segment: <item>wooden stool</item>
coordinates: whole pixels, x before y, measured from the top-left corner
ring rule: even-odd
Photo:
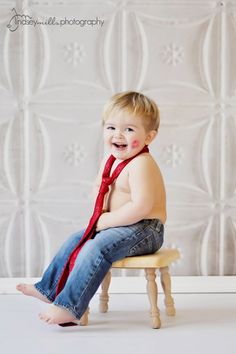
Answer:
[[[157,305],[158,291],[156,281],[156,269],[159,269],[161,278],[161,282],[165,297],[166,314],[169,316],[174,316],[175,312],[174,301],[171,295],[171,281],[169,271],[169,265],[174,261],[180,258],[179,250],[175,249],[165,249],[163,248],[155,253],[146,255],[126,257],[113,263],[112,266],[104,278],[101,285],[102,291],[99,297],[100,302],[99,309],[101,313],[107,312],[109,298],[108,291],[111,279],[111,268],[124,268],[145,269],[145,276],[147,280],[147,291],[151,307],[150,308],[150,315],[152,324],[152,328],[161,328],[160,312]],[[80,325],[87,325],[88,323],[89,306],[80,320]]]

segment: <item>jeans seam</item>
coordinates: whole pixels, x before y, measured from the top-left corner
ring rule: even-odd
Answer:
[[[110,262],[106,259],[104,255],[102,255],[102,258],[101,258],[99,263],[96,268],[96,272],[93,273],[88,282],[85,288],[81,294],[79,298],[80,299],[83,295],[84,293],[87,289],[91,281],[97,273],[98,272],[98,268],[101,263],[103,260],[104,258],[107,262],[112,263]]]
[[[153,236],[153,234],[151,233],[149,234],[147,234],[143,239],[136,242],[132,247],[133,249],[133,247],[138,245],[140,243],[149,238]]]
[[[135,232],[135,236],[137,236],[146,230],[149,226],[150,225],[146,225],[142,230],[138,230],[136,234]],[[141,242],[147,237],[148,237],[152,234],[148,234],[144,239],[140,240],[137,241],[131,248],[131,249],[135,246],[140,242]]]
[[[57,288],[58,282],[62,274],[61,272],[57,277],[53,284],[51,288],[52,288],[50,292],[50,295],[48,296],[52,296],[51,295],[55,290]],[[69,259],[67,259],[66,264],[68,260]],[[63,269],[64,271],[64,268]]]
[[[163,231],[164,229],[164,225],[163,224],[161,225],[159,225],[158,228],[157,228],[152,225],[150,225],[150,228],[154,231],[158,233],[162,232],[162,227],[163,225]]]
[[[129,237],[137,236],[146,230],[146,228],[150,225],[144,225],[146,226],[142,229],[139,228],[139,229],[130,234],[131,235],[126,238],[121,240],[117,243],[116,242],[116,247],[124,242],[128,239],[129,239]],[[105,255],[111,251],[112,250],[108,249],[104,251],[102,251],[102,252],[104,256],[104,257],[106,260]],[[133,248],[136,243],[132,246]],[[139,242],[138,240],[137,242]]]

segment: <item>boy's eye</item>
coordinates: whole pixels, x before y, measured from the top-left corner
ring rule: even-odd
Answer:
[[[131,131],[135,131],[133,129],[128,127],[127,129],[126,127],[126,131],[133,132]]]
[[[111,126],[107,126],[107,129],[111,130],[115,130],[115,127]]]

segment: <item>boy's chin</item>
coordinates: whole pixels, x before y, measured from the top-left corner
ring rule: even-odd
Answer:
[[[113,156],[117,158],[122,159],[126,158],[126,155],[128,155],[128,153],[127,149],[121,150],[119,150],[113,147],[111,147],[110,151]]]
[[[121,160],[125,160],[132,157],[136,155],[136,152],[132,151],[125,150],[121,151],[117,151],[116,149],[111,149],[111,154],[116,158]]]

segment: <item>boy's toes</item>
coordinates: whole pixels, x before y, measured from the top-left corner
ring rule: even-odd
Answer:
[[[41,313],[40,312],[39,317],[42,321],[47,322],[50,318],[47,316],[45,315],[47,314]]]
[[[16,289],[20,291],[23,291],[24,285],[22,284],[17,284]]]
[[[53,318],[48,318],[48,320],[46,322],[49,324],[54,324],[55,322]]]

